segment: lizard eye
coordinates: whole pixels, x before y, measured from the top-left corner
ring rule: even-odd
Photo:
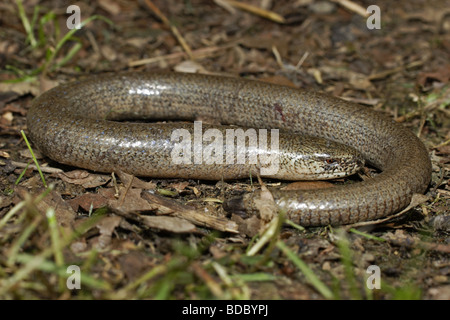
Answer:
[[[332,164],[337,162],[337,160],[333,159],[326,159],[326,163],[328,164]]]

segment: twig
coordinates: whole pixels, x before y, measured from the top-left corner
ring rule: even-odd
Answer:
[[[155,15],[157,15],[160,20],[169,28],[191,60],[194,60],[194,55],[193,57],[192,51],[187,43],[176,27],[176,26],[172,25],[170,22],[160,10],[153,4],[151,0],[145,0],[146,5],[152,10]]]
[[[432,145],[432,149],[437,149],[439,148],[447,145],[450,144],[450,139],[447,140],[437,145],[433,146]]]
[[[306,51],[301,58],[295,67],[298,71],[302,65],[307,58],[309,56],[309,52],[307,51]]]
[[[280,67],[280,68],[284,69],[284,64],[283,64],[281,56],[277,48],[275,47],[277,46],[272,46],[272,51],[275,57],[277,63]]]
[[[370,81],[382,79],[386,77],[401,71],[405,69],[408,69],[416,67],[423,65],[424,61],[418,60],[420,61],[415,61],[408,64],[404,66],[400,66],[393,69],[384,71],[374,74],[370,75],[368,78]]]
[[[285,23],[285,21],[284,17],[272,11],[266,10],[249,4],[237,1],[229,0],[225,1],[222,1],[234,7],[251,13],[262,17],[281,24]]]
[[[184,52],[177,52],[166,55],[150,58],[139,60],[132,61],[128,63],[128,67],[134,67],[142,65],[156,63],[162,61],[177,59],[187,57],[187,54]],[[210,57],[219,52],[223,50],[227,49],[236,45],[236,43],[235,42],[222,46],[220,46],[201,48],[194,51],[192,53],[194,60]]]
[[[65,172],[61,169],[52,167],[46,167],[40,166],[41,171],[47,173],[61,173]],[[34,170],[38,170],[36,166],[34,165],[28,165],[27,163],[18,162],[14,161],[10,161],[12,162],[10,163],[19,168],[24,168],[28,166],[28,168],[30,168]]]
[[[365,18],[366,18],[370,15],[369,14],[365,8],[360,5],[353,2],[349,0],[330,0],[332,1],[339,4],[344,7],[351,11],[352,11]]]
[[[238,228],[237,224],[233,221],[224,218],[207,215],[200,211],[195,209],[192,209],[187,206],[182,205],[172,200],[167,199],[164,197],[153,194],[147,192],[143,192],[141,197],[150,202],[151,203],[159,205],[169,209],[171,211],[170,215],[177,217],[182,218],[196,225],[207,227],[217,230],[221,231],[234,233],[238,233]]]
[[[234,15],[235,14],[237,10],[232,6],[227,2],[229,1],[223,0],[214,0],[215,3],[223,8],[229,12],[229,13]]]
[[[194,261],[196,262],[192,263],[192,267],[195,273],[198,277],[204,281],[207,286],[211,291],[214,295],[215,297],[220,298],[218,299],[223,298],[224,293],[223,292],[219,283],[217,283],[211,275],[207,273],[207,271],[202,267],[198,261]]]

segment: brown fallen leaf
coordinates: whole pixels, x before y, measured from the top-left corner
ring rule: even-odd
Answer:
[[[21,96],[27,94],[31,94],[37,97],[40,93],[39,87],[37,83],[35,82],[25,81],[21,81],[23,82],[12,83],[8,83],[0,82],[0,92],[14,92],[20,95]]]
[[[157,211],[159,208],[160,210],[159,214],[167,214],[172,212],[172,210],[168,210],[164,208],[161,209],[158,205],[149,203],[147,200],[142,198],[142,189],[128,189],[125,196],[121,197],[121,199],[114,199],[108,201],[108,206],[114,209],[120,210],[121,212],[134,214],[141,213]],[[122,195],[124,191],[125,193],[125,188],[120,188],[120,192]]]
[[[232,221],[236,222],[238,226],[238,230],[241,235],[245,235],[251,238],[258,234],[261,230],[264,225],[263,221],[254,215],[247,219],[245,219],[238,215],[234,214],[232,214],[231,219]]]
[[[446,83],[450,81],[450,64],[443,66],[436,71],[434,72],[423,72],[419,74],[417,78],[417,82],[420,86],[424,87],[428,81],[432,80],[436,80],[442,83]]]
[[[179,193],[180,193],[186,189],[186,188],[189,184],[189,182],[185,181],[180,181],[182,182],[175,183],[171,183],[169,186],[173,188]]]
[[[23,116],[25,116],[27,113],[26,109],[20,106],[13,104],[7,104],[2,110],[2,112],[6,112],[8,111],[13,113],[17,113]]]
[[[78,240],[73,242],[72,243],[70,246],[71,251],[76,254],[82,253],[88,249],[88,247],[84,238],[82,238]]]
[[[126,277],[130,281],[135,279],[152,268],[153,264],[152,265],[153,258],[149,257],[149,255],[141,251],[134,250],[127,253],[122,254],[117,257],[118,262]]]
[[[116,196],[116,192],[115,188],[99,188],[98,190],[98,194],[99,194],[106,198],[110,200],[114,200],[117,199]]]
[[[221,244],[213,244],[209,247],[209,251],[212,255],[215,260],[220,259],[226,257],[228,254],[225,250],[224,251],[220,245]]]
[[[73,170],[73,171],[58,173],[58,175],[62,180],[66,182],[83,186],[85,188],[93,188],[104,185],[111,180],[111,176],[102,174],[94,174],[89,172],[85,170]]]
[[[115,61],[117,58],[117,51],[112,47],[108,45],[102,45],[101,48],[101,52],[104,58],[109,61]]]
[[[0,151],[0,157],[7,159],[11,158],[10,157],[10,154],[8,152],[1,150]]]
[[[57,191],[52,190],[43,200],[36,204],[36,206],[41,214],[45,215],[48,209],[55,209],[55,217],[58,225],[65,229],[71,230],[74,226],[74,222],[77,215],[75,211],[71,207],[68,203],[62,199],[61,195],[56,192]],[[27,189],[20,186],[16,186],[14,190],[16,195],[18,195],[21,199],[25,199],[25,198],[28,193]],[[35,189],[35,194],[39,194],[43,192],[43,189]]]
[[[16,99],[20,96],[18,93],[12,91],[2,92],[0,90],[0,108],[3,108],[7,103]]]
[[[140,179],[130,174],[126,173],[122,171],[116,171],[117,176],[118,176],[124,185],[126,186],[130,185],[130,180],[131,182],[131,188],[145,189],[148,190],[155,190],[156,188],[156,184],[152,182],[147,182]]]
[[[113,212],[119,215],[136,221],[148,227],[176,233],[183,233],[196,232],[197,230],[193,224],[184,219],[167,216],[166,215],[170,213],[174,213],[172,209],[166,207],[156,203],[150,203],[146,200],[142,198],[142,189],[129,189],[126,195],[120,199],[110,200],[108,203]],[[165,216],[151,216],[141,214],[145,212],[153,212],[161,214]],[[125,192],[125,188],[121,188],[121,192]]]
[[[120,172],[122,182],[126,183],[126,187],[120,188],[120,195],[119,199],[113,199],[108,201],[108,206],[117,214],[144,224],[148,224],[150,219],[145,218],[146,216],[141,213],[150,212],[160,215],[169,215],[187,220],[194,224],[211,228],[222,231],[237,233],[237,225],[228,219],[207,215],[200,211],[178,203],[175,201],[162,196],[153,194],[147,191],[145,192],[141,189],[134,189],[130,187],[135,178],[131,176]],[[180,229],[185,230],[189,229],[187,225],[176,227]]]
[[[259,211],[259,215],[262,220],[267,223],[277,216],[278,210],[271,192],[267,188],[262,182],[262,181],[258,175],[261,186],[261,191],[259,195],[259,199],[255,198],[254,200],[255,206]]]
[[[115,229],[120,223],[122,219],[122,217],[116,216],[109,216],[111,217],[106,217],[100,220],[96,225],[99,231],[100,235],[97,239],[96,243],[94,243],[94,247],[98,249],[104,249],[111,243],[112,235]]]
[[[105,198],[102,194],[88,193],[86,193],[82,195],[73,199],[67,200],[67,203],[71,206],[74,211],[78,211],[79,207],[83,208],[84,210],[88,212],[92,209],[96,209],[107,206],[108,200],[109,199]]]

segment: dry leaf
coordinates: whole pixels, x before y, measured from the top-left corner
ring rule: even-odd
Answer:
[[[255,198],[254,200],[255,206],[259,211],[260,218],[264,221],[266,222],[270,222],[273,218],[277,216],[278,210],[273,197],[270,191],[264,186],[266,185],[261,185],[261,190],[259,194],[259,199]]]
[[[97,209],[106,206],[108,201],[104,196],[100,194],[90,193],[86,193],[82,195],[73,199],[71,199],[67,201],[74,211],[78,211],[79,207],[82,207],[85,211],[89,212],[92,209]]]
[[[10,154],[8,152],[0,150],[0,157],[7,159],[11,158],[10,157]]]
[[[72,243],[70,246],[71,251],[76,254],[81,253],[87,250],[88,247],[86,243],[84,238],[81,239]]]
[[[5,106],[2,111],[4,112],[8,111],[14,113],[21,114],[19,115],[25,116],[27,113],[26,109],[23,108],[17,105],[13,104],[9,104]]]
[[[16,99],[20,96],[18,93],[12,91],[9,91],[5,92],[0,92],[0,108],[1,108],[11,101],[12,101]],[[5,107],[4,109],[6,109]]]
[[[128,280],[134,280],[139,276],[143,274],[143,272],[147,272],[152,266],[151,262],[153,258],[149,257],[149,255],[143,252],[139,251],[131,251],[131,252],[119,255],[117,258],[119,265],[120,263],[120,268],[124,273]]]
[[[116,200],[116,199],[108,201],[108,204],[111,208],[119,210],[124,213],[132,213],[156,211],[158,208],[158,206],[150,203],[146,200],[142,198],[142,189],[129,189],[123,199]],[[163,209],[161,212],[163,215],[169,213]],[[123,188],[121,188],[121,194],[126,190]]]
[[[126,173],[122,171],[116,171],[117,175],[125,186],[129,186],[131,180],[131,187],[134,188],[149,190],[155,190],[156,188],[156,184],[152,182],[147,182],[140,179],[130,174]]]
[[[115,61],[117,58],[117,53],[116,49],[113,48],[107,45],[103,45],[101,48],[101,52],[104,57],[109,61]]]
[[[63,200],[61,196],[57,192],[53,190],[41,201],[35,205],[42,214],[46,213],[48,209],[55,209],[55,217],[58,225],[64,228],[72,229],[74,225],[75,219],[77,215],[67,202]],[[22,199],[24,199],[26,194],[29,192],[24,188],[20,186],[16,186],[14,190],[17,195]],[[44,190],[39,189],[35,189],[36,195]]]
[[[112,216],[110,217],[106,217],[102,219],[101,220],[96,226],[99,230],[100,234],[95,245],[96,249],[104,249],[110,244],[112,236],[112,234],[117,226],[119,226],[120,222],[121,222],[122,218],[118,216]]]
[[[40,93],[39,85],[35,82],[21,81],[23,82],[13,83],[8,83],[0,82],[0,92],[14,92],[20,95],[21,96],[27,94],[31,94],[37,97]]]
[[[10,206],[13,202],[11,197],[0,196],[0,209]]]
[[[265,224],[258,218],[254,215],[247,219],[245,219],[236,214],[232,214],[231,220],[237,223],[238,227],[238,230],[240,234],[245,235],[251,238],[258,234],[261,231]]]
[[[425,86],[428,80],[436,80],[442,83],[446,83],[450,81],[450,65],[445,65],[447,66],[443,66],[436,71],[434,72],[423,72],[418,75],[417,79],[417,83],[421,86]]]
[[[169,186],[173,188],[179,193],[180,193],[186,189],[186,188],[189,184],[189,182],[185,181],[180,181],[182,182],[174,183],[170,184]]]
[[[93,188],[104,185],[111,180],[111,176],[107,175],[99,174],[92,174],[85,170],[74,170],[68,172],[58,173],[58,175],[63,181],[74,184],[81,185],[85,188]]]

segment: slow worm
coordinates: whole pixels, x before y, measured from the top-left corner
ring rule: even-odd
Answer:
[[[367,162],[382,171],[377,176],[366,181],[317,190],[293,191],[272,190],[278,209],[285,211],[289,219],[304,226],[335,225],[346,224],[375,219],[389,215],[407,206],[413,194],[425,192],[431,177],[431,163],[425,146],[411,131],[380,113],[365,107],[322,94],[256,81],[224,77],[174,73],[124,73],[89,77],[84,80],[61,85],[44,93],[34,101],[27,117],[28,130],[35,145],[53,160],[98,171],[124,170],[137,175],[209,179],[248,177],[248,168],[236,166],[206,166],[198,164],[175,168],[168,153],[171,148],[170,132],[177,128],[193,129],[191,124],[169,124],[168,128],[160,124],[120,122],[114,120],[193,120],[202,119],[251,128],[280,129],[281,134],[293,137],[287,142],[280,142],[281,147],[293,152],[304,144],[299,135],[309,135],[337,142],[358,150]],[[224,208],[230,211],[256,212],[255,200],[260,196],[258,191],[225,201]],[[292,178],[296,169],[289,165],[284,178]],[[341,164],[354,170],[357,166],[344,160]]]

